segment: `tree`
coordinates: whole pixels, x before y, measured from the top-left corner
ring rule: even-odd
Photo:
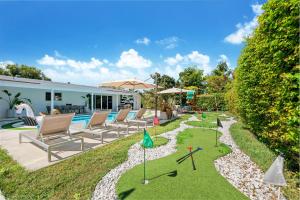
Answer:
[[[222,93],[226,92],[226,85],[230,82],[232,78],[231,77],[232,72],[229,68],[226,62],[227,61],[222,61],[217,64],[216,68],[212,71],[211,75],[209,75],[205,77],[206,83],[207,92],[210,93]]]
[[[222,76],[224,75],[228,77],[230,76],[231,72],[231,70],[230,70],[226,61],[222,61],[218,63],[216,67],[217,68],[212,71],[212,75],[218,76]]]
[[[246,44],[239,58],[236,76],[237,86],[238,104],[240,115],[250,128],[256,135],[273,149],[284,153],[290,167],[297,169],[299,168],[299,127],[300,123],[299,118],[299,63],[299,4],[298,0],[281,1],[274,0],[270,0],[263,6],[264,12],[258,19],[259,25],[252,36],[247,39]]]
[[[207,85],[206,85],[208,94],[209,93],[222,93],[226,92],[226,86],[229,81],[230,80],[223,76],[211,75],[212,76],[207,76],[206,79]]]
[[[25,78],[35,79],[44,80],[52,80],[46,76],[41,70],[34,67],[29,66],[25,65],[12,64],[8,65],[4,68],[5,69],[0,70],[0,75],[14,76]]]
[[[176,83],[174,78],[164,74],[164,75],[161,76],[160,74],[156,72],[157,73],[152,74],[151,77],[154,81],[155,83],[156,77],[157,75],[157,79],[158,85],[165,89],[166,89],[170,88],[175,87],[175,83]]]
[[[203,70],[201,70],[195,66],[191,66],[184,69],[184,71],[179,73],[179,77],[180,83],[181,83],[183,87],[194,86],[198,88],[198,92],[203,86],[203,79],[204,81],[203,74]]]

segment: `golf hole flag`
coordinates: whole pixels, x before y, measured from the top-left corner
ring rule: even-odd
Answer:
[[[223,128],[223,126],[219,118],[217,118],[217,126]]]
[[[281,192],[280,190],[282,186],[287,186],[286,181],[284,177],[283,170],[284,159],[280,154],[272,164],[265,174],[263,181],[264,183],[271,184],[277,186],[278,186],[278,198],[276,199],[281,199]]]
[[[144,175],[143,184],[148,184],[148,180],[146,180],[146,148],[152,148],[153,146],[153,142],[149,134],[146,130],[145,128],[144,131],[143,145],[144,149]]]
[[[153,142],[149,134],[146,130],[145,128],[144,131],[143,146],[145,148],[152,148],[153,146]]]
[[[286,186],[286,181],[283,174],[283,166],[284,160],[282,156],[278,156],[267,171],[264,177],[263,181],[266,183],[278,186]]]
[[[205,119],[206,117],[206,113],[202,112],[202,116],[201,114],[202,119]]]

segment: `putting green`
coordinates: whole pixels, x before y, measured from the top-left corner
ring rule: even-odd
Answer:
[[[156,160],[146,162],[146,176],[150,183],[146,185],[141,184],[143,176],[143,165],[139,165],[128,171],[121,177],[117,185],[117,192],[120,199],[196,199],[215,200],[226,199],[230,200],[237,199],[246,199],[248,198],[236,189],[224,178],[216,171],[214,164],[214,160],[230,152],[229,148],[223,144],[222,144],[215,148],[215,132],[216,131],[198,128],[191,129],[187,129],[178,135],[178,151],[172,155]],[[204,149],[194,154],[194,159],[197,169],[193,171],[191,160],[190,158],[178,165],[175,160],[188,153],[187,146],[193,146],[193,148],[201,147]]]

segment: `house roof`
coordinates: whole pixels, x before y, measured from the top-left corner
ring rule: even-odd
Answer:
[[[133,92],[122,90],[114,89],[99,87],[83,85],[67,83],[57,82],[42,80],[23,78],[8,76],[0,75],[0,85],[4,87],[12,87],[27,88],[38,89],[47,90],[66,91],[82,92],[86,93],[105,94],[138,94]]]

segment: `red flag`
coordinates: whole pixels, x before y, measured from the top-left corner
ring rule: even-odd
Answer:
[[[155,125],[159,125],[160,124],[159,119],[156,115],[153,120],[153,124]]]

